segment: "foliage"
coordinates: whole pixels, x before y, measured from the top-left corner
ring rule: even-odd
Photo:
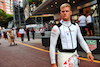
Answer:
[[[0,26],[7,26],[8,22],[13,20],[13,16],[9,14],[6,14],[1,8],[0,11]]]
[[[6,14],[1,8],[0,11],[0,21],[3,21],[5,19],[6,15]]]
[[[8,22],[13,20],[13,15],[7,14],[6,15],[6,19]]]

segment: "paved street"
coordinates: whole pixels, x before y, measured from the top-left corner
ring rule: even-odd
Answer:
[[[7,40],[1,39],[0,40],[2,44],[0,46],[0,67],[51,67],[50,63],[49,54],[47,48],[46,48],[43,46],[42,45],[41,39],[36,39],[32,40],[32,39],[29,41],[28,42],[26,38],[25,40],[22,44],[19,37],[18,39],[17,37],[16,41],[18,45],[16,46],[10,46]],[[100,61],[95,60],[97,61],[92,63],[91,63],[87,61],[86,60],[84,57],[83,59],[79,59],[81,60],[80,67],[100,67]]]

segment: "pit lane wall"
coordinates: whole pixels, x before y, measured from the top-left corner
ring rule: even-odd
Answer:
[[[92,37],[84,37],[85,40],[88,46],[92,53],[96,54],[100,54],[100,36],[92,36],[94,37],[90,36]],[[79,51],[83,51],[83,50],[78,43],[78,49]]]
[[[90,36],[92,37],[84,37],[85,40],[88,46],[92,53],[96,54],[100,54],[100,36],[96,37],[98,36],[92,36],[94,37]],[[43,36],[41,37],[42,41],[42,45],[46,47],[49,47],[50,45],[50,36]],[[84,52],[84,51],[79,44],[78,42],[78,51],[80,51]]]

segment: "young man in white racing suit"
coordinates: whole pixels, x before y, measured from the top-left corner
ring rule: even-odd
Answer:
[[[66,3],[65,3],[61,5],[60,8],[60,13],[62,17],[62,18],[58,25],[56,25],[52,28],[50,40],[50,55],[51,63],[52,67],[57,67],[55,56],[55,50],[57,42],[60,42],[57,44],[59,44],[58,47],[58,60],[57,58],[58,62],[58,67],[78,67],[78,60],[79,58],[77,52],[77,48],[76,50],[77,46],[77,39],[79,43],[83,49],[87,54],[87,56],[88,60],[89,60],[93,61],[94,59],[93,54],[92,56],[91,52],[88,47],[85,41],[82,36],[81,31],[80,33],[80,29],[78,25],[79,24],[74,23],[76,24],[72,24],[70,20],[72,13],[70,4]],[[58,40],[59,38],[59,41]]]

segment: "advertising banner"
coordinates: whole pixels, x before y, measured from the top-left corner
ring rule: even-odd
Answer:
[[[29,17],[29,5],[27,5],[24,10],[25,19],[26,21]]]
[[[86,40],[86,42],[88,46],[91,51],[95,50],[97,47],[97,41],[95,40]]]

